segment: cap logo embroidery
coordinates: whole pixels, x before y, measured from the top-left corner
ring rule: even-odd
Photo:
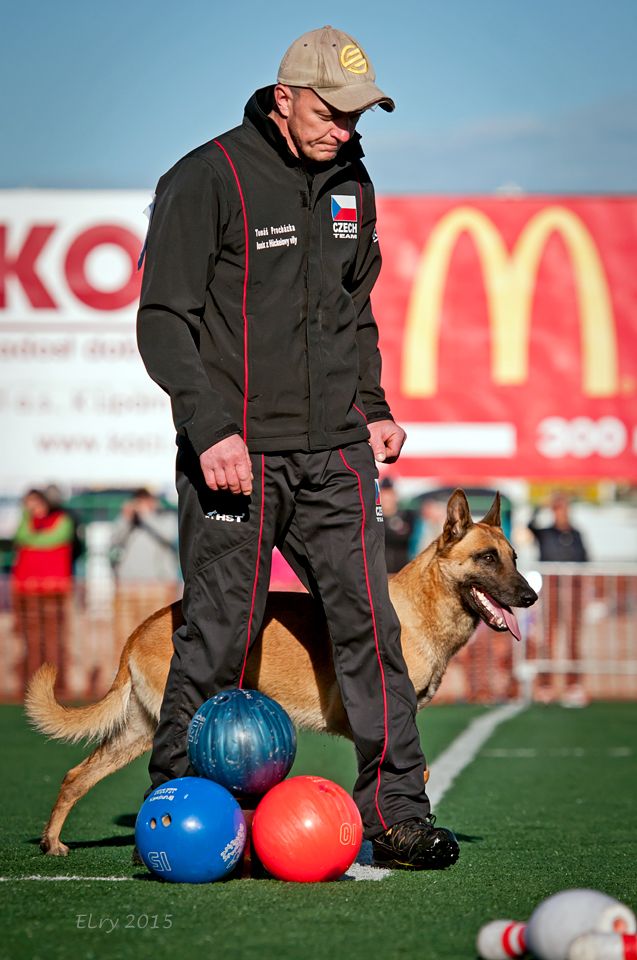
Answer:
[[[342,49],[340,55],[340,61],[343,67],[354,74],[365,74],[368,70],[368,66],[367,61],[359,48],[353,44],[347,44]]]

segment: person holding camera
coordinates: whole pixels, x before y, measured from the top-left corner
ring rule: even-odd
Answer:
[[[123,505],[119,516],[113,524],[111,539],[111,561],[117,585],[115,600],[115,630],[119,643],[123,642],[135,627],[158,608],[174,601],[178,597],[179,568],[177,556],[177,519],[175,511],[162,509],[159,499],[146,488],[140,488]]]

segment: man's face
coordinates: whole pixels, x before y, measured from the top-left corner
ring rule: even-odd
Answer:
[[[568,501],[556,498],[552,504],[552,508],[554,516],[555,525],[559,527],[569,527],[569,510]]]
[[[293,148],[297,155],[316,162],[327,162],[333,160],[341,146],[351,138],[361,114],[357,113],[348,114],[340,112],[323,101],[314,91],[307,88],[293,88],[277,85],[277,105],[287,124],[287,129]]]
[[[33,493],[26,496],[24,500],[24,504],[27,511],[33,518],[41,519],[47,516],[49,512],[48,504],[38,495]]]

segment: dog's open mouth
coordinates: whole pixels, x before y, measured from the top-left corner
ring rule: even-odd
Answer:
[[[516,640],[521,640],[520,628],[515,614],[507,607],[500,605],[488,594],[472,585],[471,593],[483,620],[493,629],[499,631],[509,630]]]

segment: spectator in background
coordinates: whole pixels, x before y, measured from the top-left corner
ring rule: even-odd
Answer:
[[[115,611],[116,629],[119,640],[123,642],[135,627],[156,610],[175,600],[180,592],[178,587],[179,571],[177,556],[177,516],[175,511],[162,509],[159,499],[146,488],[139,488],[123,506],[119,517],[114,521],[112,531],[112,562],[117,584]]]
[[[426,497],[421,500],[419,513],[416,517],[414,525],[414,533],[411,544],[411,556],[416,556],[428,547],[442,533],[447,514],[446,500],[441,500],[434,497]]]
[[[566,657],[572,661],[580,660],[580,645],[579,641],[582,610],[582,578],[576,573],[543,573],[542,605],[542,616],[546,656],[551,659],[555,657],[557,637],[560,630],[564,630],[567,647]],[[568,496],[561,492],[555,492],[549,502],[553,514],[553,524],[545,527],[538,526],[539,507],[535,508],[527,526],[538,543],[540,561],[548,563],[583,563],[588,561],[588,554],[580,531],[573,527],[570,520]],[[586,693],[579,683],[579,674],[570,671],[566,676],[566,688],[561,702],[568,706],[583,706],[587,701]],[[540,699],[548,700],[552,699],[548,677],[540,675]]]
[[[410,559],[409,552],[409,544],[414,529],[415,515],[413,511],[406,509],[399,509],[399,501],[393,481],[389,477],[385,477],[380,483],[381,502],[384,520],[385,546],[386,563],[388,573],[395,573],[402,569]]]
[[[588,562],[588,555],[580,532],[571,525],[569,513],[569,502],[567,496],[561,492],[557,492],[551,497],[550,504],[554,518],[554,523],[547,527],[538,527],[537,520],[540,508],[536,506],[528,525],[539,546],[540,562]]]
[[[177,519],[175,511],[161,510],[159,499],[144,487],[134,492],[132,499],[123,505],[120,515],[113,525],[112,544],[114,551],[114,568],[119,582],[134,581],[174,582],[178,578],[177,555]]]
[[[61,508],[52,505],[43,490],[33,489],[24,496],[22,516],[14,539],[15,553],[11,582],[16,633],[22,638],[24,649],[21,671],[22,686],[42,663],[49,662],[57,666],[56,694],[61,697],[68,696],[68,646],[67,642],[68,600],[72,590],[72,548],[74,532],[72,520]]]

